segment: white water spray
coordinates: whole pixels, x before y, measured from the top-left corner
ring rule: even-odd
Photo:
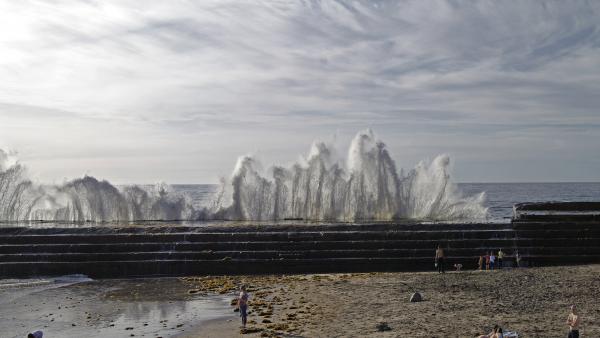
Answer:
[[[223,180],[221,191],[215,196],[213,206],[209,209],[196,210],[187,199],[172,192],[168,185],[162,184],[150,190],[137,186],[116,187],[107,182],[88,176],[55,186],[34,185],[27,177],[25,168],[12,156],[0,149],[0,221],[120,222],[150,220],[197,220],[208,219],[253,220],[261,221],[291,219],[338,221],[390,220],[401,219],[440,220],[478,220],[486,218],[487,210],[483,205],[484,194],[465,198],[450,181],[448,172],[449,156],[439,156],[430,164],[420,163],[406,175],[398,171],[384,143],[377,140],[371,130],[357,133],[350,146],[347,164],[343,164],[333,158],[332,150],[323,142],[314,143],[307,157],[290,167],[274,166],[265,176],[259,162],[251,156],[240,157],[230,180]]]
[[[323,143],[314,143],[306,159],[287,168],[276,166],[269,171],[269,175],[262,175],[259,162],[251,156],[243,156],[238,160],[230,182],[224,184],[215,215],[222,218],[242,220],[270,220],[293,219],[345,221],[411,219],[444,220],[470,220],[485,219],[488,210],[483,206],[484,194],[465,198],[450,181],[448,171],[449,157],[445,155],[438,156],[430,165],[421,163],[406,175],[399,173],[384,143],[376,139],[372,131],[368,130],[357,134],[351,144],[346,167],[332,159],[331,150]]]
[[[196,212],[184,197],[170,194],[168,185],[158,185],[153,191],[136,186],[128,186],[120,189],[105,181],[99,181],[93,177],[88,176],[70,181],[62,185],[54,186],[43,186],[32,183],[27,177],[25,168],[6,152],[0,150],[0,221],[10,221],[14,222],[31,221],[97,222],[122,222],[142,220],[177,220],[192,219],[196,217]]]

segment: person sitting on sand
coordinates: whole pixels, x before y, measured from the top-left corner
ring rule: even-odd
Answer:
[[[479,256],[478,265],[478,270],[481,271],[483,267],[484,257],[485,256],[481,255]]]
[[[490,333],[486,335],[481,335],[477,337],[479,338],[496,338],[496,335],[499,328],[498,325],[495,325]]]
[[[246,291],[246,287],[247,286],[243,285],[240,288],[240,292],[237,303],[240,311],[240,315],[242,320],[242,324],[244,328],[246,327],[247,317],[247,310],[249,295]]]
[[[494,338],[504,338],[503,331],[501,327],[498,327],[496,334]]]
[[[566,323],[569,327],[569,329],[568,338],[579,338],[579,325],[581,320],[580,317],[577,312],[576,309],[575,305],[571,305],[570,309],[571,311],[569,315]]]
[[[460,272],[462,269],[462,264],[458,263],[454,264],[454,267],[456,271]]]
[[[496,257],[493,252],[492,252],[490,256],[490,269],[493,270],[494,270],[495,263]]]
[[[38,330],[38,331],[33,332],[28,334],[27,338],[43,338],[43,332]]]
[[[438,245],[435,258],[438,271],[438,273],[445,273],[444,264],[445,254],[444,256],[444,251],[441,246],[442,245]]]

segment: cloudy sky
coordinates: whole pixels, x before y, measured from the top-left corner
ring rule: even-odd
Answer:
[[[89,174],[118,183],[151,183],[161,180],[173,183],[211,183],[230,173],[239,154],[255,153],[266,163],[290,163],[307,150],[314,139],[333,142],[343,154],[355,132],[371,127],[389,147],[399,166],[409,168],[440,153],[450,153],[458,182],[568,181],[600,181],[600,1],[246,1],[20,1],[0,0],[0,148],[15,151],[36,179],[49,183]]]

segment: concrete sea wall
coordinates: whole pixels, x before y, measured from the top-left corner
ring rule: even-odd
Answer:
[[[390,223],[315,225],[309,224],[287,225],[246,225],[197,227],[175,226],[148,226],[65,228],[0,228],[0,278],[47,276],[81,273],[96,278],[233,274],[332,272],[413,271],[434,270],[434,249],[439,243],[446,249],[448,265],[461,262],[465,269],[475,269],[479,255],[491,250],[496,252],[501,248],[509,255],[518,250],[524,262],[533,266],[600,263],[600,223],[557,223],[521,222],[512,224],[394,224]],[[513,257],[509,257],[505,260],[510,265]]]

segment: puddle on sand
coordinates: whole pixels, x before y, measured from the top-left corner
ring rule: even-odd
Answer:
[[[42,329],[45,337],[96,337],[100,338],[125,337],[170,337],[189,331],[205,321],[230,315],[229,304],[230,296],[210,296],[188,295],[186,286],[174,277],[155,279],[101,280],[95,281],[67,282],[41,279],[0,281],[0,331],[3,337],[25,338],[28,332]]]

